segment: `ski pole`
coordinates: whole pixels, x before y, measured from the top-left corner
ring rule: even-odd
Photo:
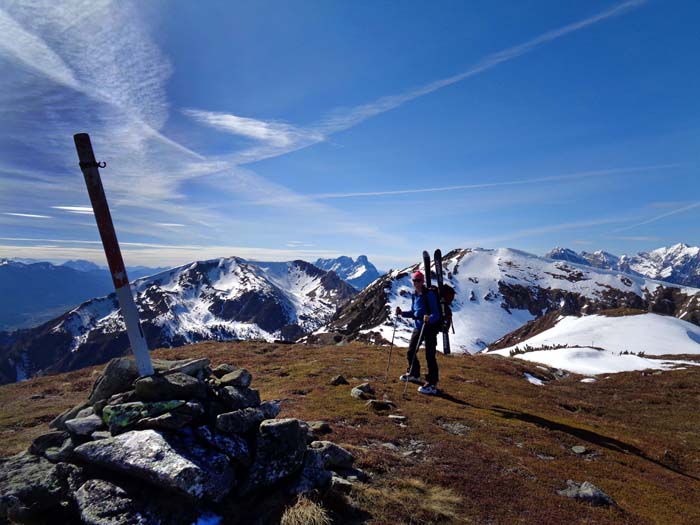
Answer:
[[[397,320],[395,317],[394,322],[391,344],[390,345],[390,350],[386,370],[384,382],[386,384],[388,380],[388,377],[391,359],[394,343],[395,334],[397,325]]]
[[[427,324],[424,320],[419,334],[419,337],[413,357],[411,361],[409,369],[409,374],[413,367],[414,363],[421,344],[422,342],[425,325]],[[405,396],[406,394],[408,383],[410,381],[406,381],[402,395]]]

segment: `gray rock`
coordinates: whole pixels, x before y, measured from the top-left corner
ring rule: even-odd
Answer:
[[[219,394],[222,401],[228,406],[230,410],[235,410],[258,407],[261,404],[259,392],[257,390],[243,387],[226,386],[219,390]]]
[[[112,359],[106,366],[101,376],[99,376],[93,386],[88,400],[91,405],[102,399],[108,399],[113,395],[131,389],[133,383],[139,376],[138,371],[132,358],[124,357]]]
[[[156,417],[140,419],[136,424],[136,429],[177,430],[183,428],[191,423],[194,419],[191,414],[183,413],[179,413],[172,411],[174,412],[167,412]]]
[[[253,465],[250,470],[249,479],[250,488],[256,488],[269,486],[297,472],[302,466],[306,450],[306,442],[303,430],[297,419],[283,419],[279,420],[267,420],[262,422],[258,431],[256,443],[256,454]]]
[[[351,492],[353,486],[352,482],[341,477],[334,473],[332,473],[331,484],[331,489],[338,492],[343,494],[347,494]]]
[[[378,411],[388,411],[396,408],[396,405],[390,401],[382,400],[376,400],[372,399],[367,402],[366,405],[373,410]]]
[[[79,488],[75,495],[75,499],[83,523],[90,525],[150,525],[159,521],[149,516],[141,504],[130,497],[124,489],[107,481],[97,479],[93,479],[88,481]]]
[[[266,402],[261,404],[259,408],[246,408],[218,415],[216,419],[216,427],[223,432],[231,434],[244,434],[256,429],[263,420],[275,418],[279,412],[279,405],[275,402]]]
[[[15,456],[0,459],[0,522],[10,521],[23,523],[30,521],[47,512],[58,510],[69,503],[71,492],[77,490],[83,480],[81,468],[65,463],[54,464],[42,457],[25,452]]]
[[[223,386],[228,386],[249,387],[252,381],[252,376],[247,370],[243,369],[236,369],[226,374],[220,378],[220,381]]]
[[[345,385],[349,384],[347,380],[342,375],[338,375],[331,379],[330,384],[334,386]]]
[[[324,464],[324,468],[336,469],[337,468],[344,468],[348,469],[352,467],[355,458],[350,452],[336,444],[329,441],[314,441],[310,446],[311,449],[318,451],[323,459]]]
[[[69,433],[61,431],[54,431],[39,436],[33,440],[29,448],[30,453],[41,457],[47,449],[62,446],[65,441],[70,438]]]
[[[192,498],[209,500],[217,502],[223,499],[230,491],[234,482],[234,474],[227,457],[222,454],[202,447],[192,442],[185,442],[153,430],[130,431],[113,438],[85,443],[75,448],[75,454],[87,463],[139,478],[156,486],[163,486],[177,491]]]
[[[324,435],[332,432],[332,429],[329,423],[325,421],[309,421],[307,423],[311,432],[315,435]]]
[[[585,454],[587,450],[586,447],[582,446],[574,446],[570,449],[576,454],[580,454],[578,455]]]
[[[207,395],[207,387],[205,383],[182,372],[177,372],[164,375],[155,375],[138,379],[134,384],[136,395],[140,400],[147,401],[160,401],[176,399],[206,399]]]
[[[86,417],[80,417],[66,421],[65,424],[70,433],[80,436],[88,436],[94,432],[104,427],[104,421],[98,416],[93,414]]]
[[[613,499],[600,489],[591,483],[586,481],[580,484],[572,480],[567,480],[567,488],[556,492],[560,495],[588,502],[597,506],[615,506],[617,505]]]
[[[227,455],[233,461],[245,466],[249,466],[252,460],[250,448],[246,440],[239,436],[233,435],[231,436],[218,433],[205,426],[201,426],[195,429],[195,435],[210,447],[215,449]]]
[[[364,482],[368,481],[368,476],[361,469],[355,468],[344,469],[342,468],[333,468],[334,472],[341,477],[353,483],[358,482]]]
[[[384,443],[382,443],[382,447],[392,451],[396,452],[400,450],[398,446],[392,443],[388,442]]]
[[[322,456],[317,450],[307,449],[304,458],[302,467],[297,479],[293,484],[290,492],[294,494],[302,494],[317,490],[322,491],[326,490],[331,484],[332,474],[324,469],[324,462]]]
[[[96,431],[91,435],[91,439],[94,440],[107,439],[112,437],[112,434],[108,431]]]
[[[178,364],[168,369],[164,374],[179,373],[183,373],[190,376],[198,377],[200,372],[204,371],[210,366],[210,360],[207,358],[202,358],[200,359],[191,360],[180,364]]]
[[[63,412],[55,418],[49,423],[49,427],[56,430],[65,431],[67,430],[65,423],[67,420],[74,419],[78,413],[88,407],[88,403],[83,403]]]
[[[134,382],[139,376],[133,357],[122,357],[113,359],[107,364],[103,372],[98,378],[94,384],[89,399],[89,404],[92,405],[101,400],[108,399],[113,395],[131,390]],[[152,359],[153,367],[156,373],[164,373],[177,367],[191,363],[191,360],[172,361],[166,360]]]
[[[221,364],[216,367],[211,371],[216,378],[220,378],[227,374],[236,370],[236,367],[229,364]]]
[[[76,414],[76,418],[82,418],[90,416],[94,414],[95,414],[95,412],[94,407],[90,406],[89,406]]]
[[[374,398],[374,394],[369,393],[356,387],[351,390],[351,396],[357,399],[364,400],[372,399]]]
[[[373,388],[370,384],[371,383],[362,383],[364,384],[357,385],[355,388],[359,390],[368,394],[375,394],[375,392]]]

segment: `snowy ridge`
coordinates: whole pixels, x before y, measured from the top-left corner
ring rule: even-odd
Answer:
[[[664,247],[648,252],[642,252],[631,256],[627,255],[617,256],[600,250],[592,253],[584,252],[578,254],[572,250],[558,247],[549,252],[545,257],[552,259],[567,261],[603,269],[618,270],[633,274],[642,275],[650,278],[687,286],[700,287],[700,247],[693,247],[680,243],[669,247]]]
[[[315,261],[314,265],[326,271],[333,271],[342,279],[360,291],[378,278],[380,274],[374,265],[369,261],[365,255],[361,255],[355,260],[347,256],[343,256],[333,259],[319,259]]]
[[[197,262],[134,281],[131,285],[143,330],[150,348],[171,347],[207,340],[233,340],[248,339],[293,341],[305,334],[317,329],[331,318],[341,304],[352,298],[356,291],[332,272],[326,272],[304,261],[276,263],[257,263],[234,257]],[[0,351],[0,381],[6,382],[48,371],[65,371],[103,362],[112,357],[126,353],[129,345],[115,293],[90,300],[44,325],[21,332]]]
[[[569,316],[560,318],[555,326],[528,339],[517,345],[497,350],[490,353],[514,357],[588,375],[647,369],[668,369],[679,365],[700,364],[686,361],[650,359],[645,356],[688,355],[700,355],[700,327],[676,318],[654,314],[644,314],[624,317],[610,317],[595,315],[581,317]]]
[[[443,257],[443,281],[456,289],[456,298],[452,306],[455,333],[450,333],[453,351],[474,353],[485,349],[487,345],[548,312],[569,307],[584,313],[608,308],[627,307],[638,308],[656,292],[671,287],[689,295],[699,294],[700,290],[671,285],[642,276],[543,258],[513,249],[458,249]],[[394,320],[393,312],[397,306],[404,310],[410,309],[412,286],[409,275],[418,268],[418,263],[401,270],[393,271],[372,285],[345,307],[330,325],[317,331],[317,335],[333,331],[358,334],[367,340],[391,340]],[[397,322],[395,341],[404,347],[409,343],[413,320],[400,318]],[[373,304],[383,305],[382,311],[376,309],[363,319],[356,317],[353,311],[371,308]]]
[[[272,323],[259,323],[232,318],[226,314],[227,306],[251,294],[274,302],[283,320],[283,325],[298,325],[303,333],[316,329],[335,312],[337,301],[343,294],[337,290],[327,290],[321,280],[326,273],[316,269],[310,273],[308,264],[301,261],[285,263],[252,263],[233,257],[194,263],[135,281],[132,286],[142,321],[148,321],[162,330],[164,343],[169,339],[178,337],[189,343],[204,339],[243,339],[258,338],[270,340],[285,338],[281,326],[272,328]],[[77,350],[90,332],[96,330],[106,333],[123,332],[124,326],[115,298],[111,295],[87,302],[70,312],[67,318],[53,328],[53,332],[67,332],[75,339],[71,350]],[[259,312],[250,312],[252,319]]]

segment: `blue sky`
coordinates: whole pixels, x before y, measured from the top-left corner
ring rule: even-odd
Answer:
[[[82,258],[105,263],[72,141],[73,132],[90,132],[98,159],[109,165],[101,172],[127,264],[167,265],[229,255],[272,260],[366,254],[384,269],[415,261],[423,248],[513,247],[540,254],[556,245],[629,254],[679,242],[700,245],[696,224],[700,216],[700,130],[699,3],[692,1],[611,1],[279,2],[173,1],[133,2],[0,2],[0,256],[51,259]]]

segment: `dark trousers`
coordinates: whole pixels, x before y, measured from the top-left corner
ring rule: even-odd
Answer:
[[[417,354],[421,342],[425,341],[425,350],[428,373],[425,380],[432,385],[437,385],[439,378],[438,366],[436,357],[438,328],[436,326],[426,325],[423,335],[423,341],[419,341],[420,333],[420,329],[416,328],[414,330],[409,345],[409,349],[407,353],[408,366],[408,374],[415,377],[420,377],[421,367]]]

